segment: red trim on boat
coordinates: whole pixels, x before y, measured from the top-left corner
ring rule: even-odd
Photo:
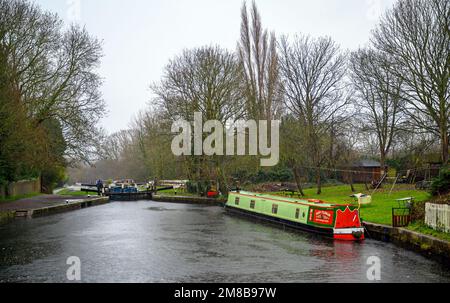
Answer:
[[[365,238],[364,233],[360,238],[356,238],[353,234],[335,234],[334,237],[335,240],[348,241],[360,241],[365,240]]]

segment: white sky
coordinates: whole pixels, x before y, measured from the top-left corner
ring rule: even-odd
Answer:
[[[206,45],[219,45],[234,51],[239,38],[240,24],[240,10],[244,0],[34,0],[43,8],[57,13],[68,23],[75,21],[85,26],[91,34],[103,41],[104,57],[99,71],[104,80],[102,90],[109,112],[107,117],[101,121],[102,126],[110,133],[127,128],[132,118],[141,110],[146,108],[151,98],[150,84],[158,81],[168,60],[178,54],[184,49]],[[369,40],[371,31],[376,24],[379,16],[385,9],[391,7],[395,0],[255,0],[262,16],[263,26],[279,35],[285,34],[306,33],[314,36],[329,35],[344,48],[352,50],[365,45]]]

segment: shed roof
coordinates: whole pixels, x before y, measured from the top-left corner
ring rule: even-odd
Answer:
[[[381,167],[381,163],[379,162],[378,161],[365,159],[366,160],[361,160],[354,163],[353,162],[353,167],[362,167],[373,168],[377,168]]]

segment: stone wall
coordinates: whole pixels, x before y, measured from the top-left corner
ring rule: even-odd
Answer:
[[[414,251],[423,255],[441,262],[450,265],[450,242],[445,241],[434,237],[422,234],[402,228],[394,228],[389,226],[365,222],[366,234],[369,238],[385,242],[390,242],[400,246],[406,249]]]
[[[8,223],[14,219],[15,215],[15,213],[10,211],[8,212],[0,212],[0,225],[2,225]]]

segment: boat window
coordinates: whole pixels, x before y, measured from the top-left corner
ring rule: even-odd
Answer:
[[[251,200],[250,207],[251,209],[255,209],[256,201],[255,200]]]
[[[239,205],[240,199],[239,197],[236,197],[235,201],[235,205]]]
[[[273,204],[272,211],[273,214],[277,214],[278,212],[278,205],[277,204]]]
[[[300,209],[296,209],[296,213],[295,218],[298,219],[299,219],[300,215]]]

